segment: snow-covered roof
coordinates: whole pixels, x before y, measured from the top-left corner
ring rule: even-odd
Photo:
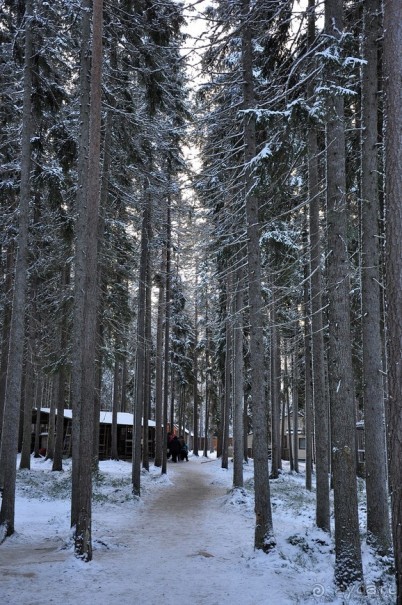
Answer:
[[[133,414],[125,412],[117,412],[117,424],[120,425],[129,426],[133,425]],[[112,412],[108,411],[100,411],[100,424],[112,424]],[[64,409],[64,418],[72,419],[72,409]],[[157,426],[154,420],[149,419],[147,424],[151,427]],[[50,408],[41,408],[41,412],[46,414],[50,414]],[[57,409],[56,412],[57,415]]]

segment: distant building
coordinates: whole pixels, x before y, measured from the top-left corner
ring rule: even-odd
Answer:
[[[284,429],[282,445],[282,457],[285,461],[290,459],[290,440],[292,450],[293,458],[295,457],[294,446],[294,433],[293,429],[294,425],[293,420],[293,409],[290,413],[290,419],[286,414],[283,420],[283,427]],[[306,458],[306,445],[305,422],[305,418],[303,413],[299,411],[298,414],[298,428],[297,445],[298,449],[297,453],[298,461],[305,462]],[[289,436],[289,420],[290,422],[291,430]]]
[[[132,443],[133,421],[133,414],[129,413],[117,412],[117,445],[119,458],[128,460],[132,458]],[[100,418],[99,443],[99,459],[105,459],[110,458],[111,450],[111,440],[112,412],[108,411],[100,411]],[[64,457],[71,457],[72,417],[72,409],[64,409],[63,451]],[[46,450],[48,441],[50,408],[40,408],[40,449]],[[149,453],[150,457],[154,457],[155,453],[155,421],[148,419],[149,433]],[[34,438],[36,427],[36,418],[37,410],[33,410],[32,433]]]
[[[306,438],[304,430],[299,430],[297,439],[298,449],[298,461],[305,462],[306,458]],[[289,438],[289,434],[287,431],[283,437],[282,459],[286,460],[290,460],[290,456],[289,441],[292,440],[291,444],[292,448],[292,453],[294,457],[294,440],[293,431],[292,431]]]

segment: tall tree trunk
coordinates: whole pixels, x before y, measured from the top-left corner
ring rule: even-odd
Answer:
[[[143,430],[143,468],[149,471],[149,423],[150,413],[151,391],[151,342],[152,336],[151,327],[151,289],[152,285],[151,280],[151,268],[150,255],[148,255],[147,264],[146,293],[145,326],[145,357],[144,380],[144,407]]]
[[[401,314],[402,304],[402,175],[402,90],[401,86],[402,64],[402,3],[398,0],[385,0],[384,5],[384,56],[386,103],[385,142],[386,206],[387,212],[386,221],[387,313],[387,328],[389,353],[388,360],[389,406],[389,454],[393,541],[396,573],[397,594],[396,605],[402,605],[402,486],[401,462],[402,458],[402,395],[401,391],[402,377],[402,318]]]
[[[223,434],[222,455],[221,464],[222,468],[228,469],[229,428],[230,420],[231,399],[232,389],[232,342],[231,301],[231,280],[229,276],[227,277],[226,296],[226,301],[225,336],[225,383],[222,420],[223,426]]]
[[[279,342],[276,315],[275,286],[271,280],[271,344],[270,367],[271,397],[271,452],[272,450],[271,475],[272,478],[278,478],[279,474],[281,455],[280,426],[280,394],[279,387],[280,363]]]
[[[21,410],[23,419],[22,428],[22,443],[20,464],[20,468],[30,469],[31,442],[32,440],[32,411],[35,405],[40,405],[39,401],[35,401],[35,369],[37,357],[35,352],[37,348],[36,337],[37,311],[37,304],[38,280],[37,275],[33,272],[28,288],[28,301],[25,324],[26,326],[25,360],[23,386],[23,409]],[[40,219],[38,196],[36,193],[34,203],[33,220],[34,226],[38,226]],[[40,441],[40,423],[36,430],[35,439],[35,457],[39,457]],[[48,438],[48,447],[50,436],[51,414],[49,415]],[[54,411],[53,413],[53,427],[54,425]]]
[[[127,360],[127,355],[126,342],[124,342],[124,350],[122,364],[121,392],[121,401],[120,408],[122,412],[128,412],[127,397],[127,379],[128,375]]]
[[[170,429],[172,433],[174,429],[175,419],[175,396],[173,386],[175,375],[174,369],[172,366],[170,369],[171,382],[170,385],[170,396],[169,419]],[[180,401],[181,393],[181,389],[178,384],[178,402]]]
[[[233,487],[238,488],[242,488],[244,484],[243,473],[244,447],[244,369],[243,346],[243,294],[244,280],[242,267],[238,266],[236,273],[236,284],[234,298],[233,345],[233,426],[234,448],[233,477]]]
[[[298,458],[299,452],[299,426],[298,419],[299,409],[298,386],[299,379],[298,358],[298,324],[296,323],[295,331],[294,346],[292,364],[292,398],[293,420],[293,440],[294,462],[294,469],[298,474],[299,470]]]
[[[165,290],[165,319],[164,342],[164,362],[163,401],[163,450],[162,467],[161,474],[167,474],[167,435],[168,413],[169,376],[170,342],[170,325],[171,303],[171,202],[170,195],[168,195],[167,202],[166,229],[166,257]],[[172,394],[174,393],[174,381],[172,376],[171,386]]]
[[[95,473],[99,468],[100,417],[103,358],[103,316],[105,304],[104,299],[104,293],[107,288],[104,264],[102,260],[103,256],[103,245],[105,233],[105,220],[108,210],[112,140],[113,122],[113,117],[115,102],[112,94],[108,102],[108,106],[104,125],[103,158],[101,176],[100,207],[98,225],[98,250],[97,279],[99,295],[96,332],[97,336],[96,349],[95,386],[94,415],[93,454],[93,469]],[[113,72],[117,69],[117,49],[115,37],[113,35],[110,44],[110,67]],[[112,427],[112,443],[113,441],[113,433],[115,433],[116,442],[114,454],[118,457],[117,444],[117,430]],[[113,442],[110,447],[113,451]]]
[[[18,448],[18,438],[24,349],[25,335],[25,305],[27,289],[28,252],[28,229],[30,213],[29,207],[31,190],[31,141],[33,129],[32,118],[32,81],[33,37],[32,26],[33,4],[32,0],[26,0],[25,9],[25,51],[23,85],[23,114],[21,152],[21,175],[19,213],[19,229],[17,239],[17,251],[9,342],[9,351],[1,446],[2,480],[2,503],[0,513],[0,543],[3,538],[14,534],[15,512],[16,466],[16,459]]]
[[[39,451],[40,447],[41,420],[41,401],[39,397],[36,397],[36,418],[35,427],[34,450],[34,457],[36,458],[40,457]]]
[[[78,496],[79,492],[79,464],[80,430],[81,424],[80,419],[82,395],[81,373],[83,365],[81,341],[84,319],[85,257],[87,216],[85,211],[86,203],[88,170],[89,122],[90,84],[90,57],[91,15],[92,5],[90,0],[82,0],[81,9],[81,36],[79,89],[80,93],[80,123],[78,161],[77,160],[78,180],[76,207],[75,237],[74,278],[74,285],[73,332],[72,336],[74,355],[72,361],[71,393],[72,411],[72,479],[71,518],[71,527],[76,526],[79,512]]]
[[[32,386],[31,400],[35,401],[36,415],[34,430],[34,440],[33,453],[35,458],[39,458],[39,454],[40,432],[41,428],[40,417],[37,412],[41,405],[41,399],[38,393],[38,383],[42,384],[42,380],[38,377],[33,388]],[[26,375],[24,372],[22,383],[23,381],[22,390],[22,395],[26,394],[25,393],[25,383]]]
[[[55,435],[56,413],[56,407],[54,397],[52,396],[50,400],[49,416],[48,431],[48,435],[46,451],[46,460],[53,460],[54,455],[55,441]],[[56,382],[56,377],[53,376],[53,382]],[[53,395],[53,387],[51,391]]]
[[[61,360],[56,379],[55,398],[57,408],[55,445],[52,470],[55,471],[62,471],[63,442],[64,434],[64,418],[65,396],[65,391],[67,376],[67,370],[65,361]],[[69,307],[68,298],[66,295],[66,290],[70,283],[70,265],[68,262],[63,268],[62,272],[61,295],[61,313],[59,329],[59,352],[66,351],[68,344],[68,315]]]
[[[311,317],[312,337],[313,396],[314,406],[316,480],[316,523],[319,528],[330,533],[329,471],[329,406],[326,390],[322,298],[323,283],[322,274],[322,251],[320,221],[321,194],[320,189],[317,131],[316,125],[311,121],[308,130],[308,190],[310,206],[309,219],[310,258]],[[310,48],[314,45],[316,37],[315,28],[315,0],[309,0],[308,35]],[[308,90],[309,98],[314,94],[314,85],[310,82]]]
[[[141,444],[143,432],[142,429],[142,417],[145,416],[144,401],[145,364],[146,330],[146,303],[147,275],[148,259],[150,252],[151,212],[151,199],[149,191],[145,190],[145,194],[141,235],[141,246],[138,295],[137,328],[136,378],[133,436],[134,440],[132,470],[133,494],[139,498],[141,489],[140,483],[142,452]]]
[[[249,299],[251,390],[253,421],[254,480],[255,492],[255,533],[254,544],[256,548],[268,552],[274,544],[268,468],[268,425],[265,386],[262,301],[261,284],[261,267],[259,241],[259,206],[254,184],[251,163],[256,154],[255,118],[246,113],[244,120],[244,146],[245,180],[244,184],[247,228],[248,291]],[[249,21],[250,17],[250,0],[242,0],[242,59],[243,81],[243,109],[248,110],[254,108],[253,64],[252,37]]]
[[[248,408],[247,401],[245,397],[244,404],[243,422],[244,432],[244,458],[245,462],[248,462],[248,441],[249,427]],[[269,436],[268,438],[268,444],[269,442]]]
[[[13,275],[15,251],[13,243],[9,242],[6,251],[6,261],[5,272],[4,289],[3,293],[4,297],[3,320],[2,325],[0,376],[0,444],[1,444],[4,410],[6,386],[7,370],[9,347],[9,337],[11,320],[12,302],[11,298],[13,285]],[[0,459],[0,485],[2,485],[2,464]],[[0,448],[0,457],[1,455],[1,446]]]
[[[380,280],[378,162],[378,42],[381,32],[381,13],[382,3],[378,0],[367,0],[364,4],[363,58],[366,60],[362,67],[362,159],[361,201],[362,231],[362,315],[364,411],[366,487],[367,499],[367,539],[380,553],[384,554],[391,549],[391,536],[389,520],[384,402],[383,367],[381,327],[381,303]]]
[[[362,581],[362,567],[359,532],[356,472],[356,418],[351,343],[349,295],[350,290],[347,224],[345,157],[344,106],[342,94],[334,94],[328,100],[326,154],[327,166],[327,196],[328,258],[327,274],[328,279],[329,327],[329,380],[331,413],[332,459],[334,494],[335,532],[335,579],[338,586],[343,590],[356,581]],[[325,33],[336,44],[342,34],[343,28],[343,0],[325,0]],[[328,83],[336,86],[340,83],[332,68],[327,71]]]
[[[304,315],[306,319],[304,323],[304,346],[305,368],[305,428],[306,450],[306,489],[312,491],[313,450],[313,401],[312,378],[311,340],[311,314],[310,287],[308,277],[310,269],[308,263],[305,267],[304,294]]]
[[[164,444],[163,439],[163,358],[164,314],[165,283],[166,261],[166,241],[162,253],[159,283],[159,289],[157,315],[156,355],[155,367],[155,422],[156,426],[155,433],[155,459],[154,464],[158,467],[162,467],[163,451]]]
[[[194,377],[193,394],[193,455],[199,457],[199,431],[198,429],[199,419],[198,384],[198,349],[197,351],[198,343],[198,295],[197,291],[198,285],[198,268],[196,260],[195,277],[195,292],[194,296],[195,300],[194,319],[194,345],[193,368]]]
[[[287,364],[287,354],[285,354],[285,365],[284,369],[285,379],[285,389],[283,410],[282,423],[283,426],[285,421],[285,415],[287,418],[288,443],[289,455],[289,462],[290,470],[293,472],[294,468],[293,445],[292,434],[291,413],[289,391],[289,376]],[[284,434],[284,427],[282,430],[282,434]]]
[[[27,314],[26,322],[27,326],[26,350],[25,357],[23,388],[23,433],[20,464],[20,469],[30,469],[31,450],[32,440],[32,415],[34,404],[34,358],[35,342],[34,313],[34,309],[31,305]],[[39,436],[37,430],[35,436],[37,440],[39,450]]]
[[[224,438],[223,434],[224,432],[224,407],[225,391],[224,376],[224,372],[222,372],[221,380],[219,382],[219,398],[218,402],[219,408],[219,419],[217,434],[217,456],[218,458],[222,457],[223,446]]]
[[[205,319],[206,329],[206,339],[205,362],[206,367],[205,378],[205,429],[204,433],[205,437],[204,442],[204,451],[203,453],[204,457],[208,457],[209,439],[209,430],[210,422],[209,424],[210,414],[210,371],[209,367],[210,363],[210,329],[208,326],[209,317],[208,319],[208,293],[206,293]],[[184,433],[184,426],[183,428],[183,435]]]
[[[84,270],[85,277],[83,294],[84,308],[80,346],[82,366],[80,379],[81,383],[80,428],[78,456],[78,492],[76,501],[78,505],[78,513],[74,536],[75,550],[76,556],[86,561],[92,560],[92,512],[91,508],[92,492],[93,444],[96,361],[94,353],[96,349],[97,337],[97,258],[98,225],[100,201],[100,151],[101,129],[101,93],[102,71],[102,22],[103,0],[93,0],[93,10],[90,114],[88,169],[85,207],[78,210],[86,215],[85,261]]]
[[[114,371],[113,390],[112,413],[111,436],[111,447],[110,458],[113,460],[118,460],[119,458],[118,454],[117,435],[117,426],[118,428],[117,419],[118,409],[120,401],[119,392],[120,370],[120,365],[119,361],[120,351],[119,353],[120,343],[118,337],[116,337],[115,350]]]
[[[178,405],[178,431],[179,435],[182,435],[184,431],[184,427],[185,407],[185,387],[183,384],[180,388],[179,398]]]

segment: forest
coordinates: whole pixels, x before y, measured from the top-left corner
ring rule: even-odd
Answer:
[[[214,441],[223,469],[233,460],[233,488],[242,488],[244,463],[251,455],[254,467],[255,548],[270,557],[276,546],[270,486],[282,474],[285,457],[293,473],[299,473],[299,436],[303,434],[305,449],[305,489],[316,493],[315,525],[328,534],[334,518],[335,582],[341,592],[356,584],[364,587],[357,480],[363,474],[367,496],[365,538],[379,557],[393,557],[398,605],[402,605],[402,366],[402,177],[402,3],[398,0],[199,0],[180,2],[172,0],[5,0],[0,6],[0,169],[1,173],[0,256],[0,544],[15,533],[16,474],[40,454],[33,442],[33,413],[49,407],[49,437],[45,454],[55,472],[63,470],[64,410],[72,410],[72,464],[71,519],[76,557],[92,560],[91,518],[93,482],[99,463],[100,410],[112,412],[110,459],[118,459],[117,414],[132,412],[132,497],[141,498],[142,471],[152,464],[167,475],[167,435],[173,430],[191,440],[194,455],[207,455]],[[150,422],[155,428],[155,448],[149,449]],[[363,429],[364,446],[358,445],[358,428]]]

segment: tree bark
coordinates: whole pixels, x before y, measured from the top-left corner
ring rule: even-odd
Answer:
[[[55,439],[55,432],[56,416],[55,412],[56,410],[55,401],[53,395],[53,387],[51,390],[52,396],[50,400],[49,416],[48,433],[48,437],[46,451],[46,460],[53,460],[54,455]],[[56,380],[54,376],[53,378],[54,380],[52,382]]]
[[[31,313],[28,312],[26,322],[27,327],[26,332],[27,332],[25,358],[23,385],[23,407],[23,433],[20,464],[20,469],[30,469],[32,433],[32,415],[34,404],[34,363],[35,337],[33,314],[32,315],[33,307],[30,308]],[[36,430],[36,436],[39,446],[39,436]]]
[[[320,225],[321,197],[319,171],[317,132],[317,126],[311,121],[308,128],[308,174],[309,212],[310,267],[312,349],[312,372],[314,410],[316,479],[316,525],[322,530],[330,533],[329,474],[330,470],[329,461],[329,405],[326,390],[323,316],[322,293],[323,289],[322,268],[322,237]],[[316,37],[315,28],[315,0],[309,0],[308,35],[310,48],[314,45]],[[307,95],[311,97],[314,93],[314,85],[310,82]]]
[[[204,457],[208,457],[209,439],[210,413],[210,343],[210,329],[208,325],[208,310],[209,306],[208,299],[208,292],[206,292],[205,316],[206,332],[205,336],[206,338],[205,363],[206,368],[205,375],[205,421],[204,425],[205,429],[204,449],[203,453]]]
[[[169,364],[170,354],[170,326],[171,304],[171,202],[170,195],[168,195],[167,202],[166,231],[166,252],[165,295],[165,319],[164,342],[164,357],[163,361],[164,365],[163,396],[163,448],[162,467],[161,474],[167,474],[167,435],[168,413]],[[173,377],[172,375],[171,387],[172,395],[174,391]]]
[[[113,460],[118,460],[117,431],[117,419],[118,409],[120,401],[119,394],[120,369],[119,354],[119,340],[116,338],[115,347],[114,374],[113,389],[112,415],[111,436],[111,449],[110,458]]]
[[[64,425],[65,390],[67,377],[67,369],[64,359],[60,364],[56,377],[56,386],[54,395],[56,403],[57,414],[56,417],[56,432],[54,453],[52,471],[62,471],[63,467],[62,465],[63,447]],[[68,317],[69,305],[65,291],[70,283],[70,265],[68,262],[63,268],[62,272],[60,293],[62,298],[61,307],[61,315],[59,329],[59,352],[66,351],[68,344]]]
[[[147,260],[146,294],[145,323],[145,357],[144,380],[144,407],[143,430],[143,451],[142,460],[143,468],[149,471],[149,423],[150,413],[151,391],[151,341],[152,337],[151,328],[151,291],[152,287],[151,272],[151,259],[149,253]]]
[[[383,556],[391,549],[391,536],[389,519],[384,401],[383,368],[381,324],[381,302],[380,279],[378,163],[378,41],[381,34],[381,13],[382,3],[378,0],[367,0],[364,4],[363,58],[366,60],[362,67],[362,168],[361,190],[362,242],[362,317],[363,373],[366,488],[367,500],[367,539]]]
[[[80,349],[82,362],[81,375],[80,426],[78,458],[75,462],[78,466],[78,492],[76,498],[78,514],[74,533],[75,555],[85,561],[90,561],[92,557],[92,511],[91,507],[92,493],[93,443],[94,424],[95,376],[96,361],[95,356],[97,338],[96,330],[97,320],[97,282],[97,257],[98,227],[100,200],[100,151],[101,129],[101,93],[102,71],[102,28],[103,0],[93,0],[93,9],[90,114],[88,170],[85,206],[79,209],[86,217],[86,226],[85,251],[83,304],[83,330],[80,340]]]
[[[298,356],[298,325],[296,322],[293,354],[292,359],[292,397],[293,419],[293,441],[294,463],[294,468],[295,472],[299,472],[298,456],[299,452],[299,424],[298,420],[299,408],[298,385],[299,379]]]
[[[108,211],[109,189],[111,166],[112,132],[113,128],[114,97],[108,102],[112,105],[108,107],[106,115],[104,127],[103,156],[101,182],[100,203],[100,208],[98,224],[98,253],[99,261],[97,267],[97,277],[99,296],[97,319],[96,367],[94,413],[93,461],[94,471],[98,470],[99,466],[100,417],[101,407],[101,388],[102,384],[103,338],[104,330],[103,326],[104,298],[104,293],[107,289],[104,265],[102,261],[105,232],[105,218]],[[110,67],[113,73],[117,68],[117,56],[116,41],[113,35],[110,44]],[[114,431],[112,427],[112,436]]]
[[[285,359],[284,363],[285,389],[284,398],[282,410],[282,444],[283,442],[285,427],[284,428],[285,420],[285,416],[287,419],[288,444],[289,456],[289,463],[290,471],[294,471],[294,458],[293,454],[294,450],[292,436],[291,411],[290,402],[289,389],[291,385],[289,384],[290,380],[287,361],[288,355],[287,350],[285,354]]]
[[[161,264],[159,282],[159,290],[157,314],[157,322],[155,376],[155,421],[156,425],[155,436],[155,459],[154,464],[158,467],[162,467],[163,451],[163,371],[164,315],[165,306],[164,304],[165,292],[166,252],[166,241],[162,251]]]
[[[4,287],[4,302],[1,345],[0,383],[0,443],[1,443],[3,423],[6,386],[7,369],[9,348],[9,337],[11,320],[12,304],[13,276],[15,251],[13,243],[9,242],[6,251],[6,261]],[[2,464],[0,459],[0,485],[2,485]]]
[[[253,433],[255,508],[255,533],[254,542],[255,548],[268,552],[275,544],[273,530],[268,468],[268,428],[265,389],[262,300],[261,285],[261,267],[259,241],[259,208],[258,199],[255,191],[251,163],[256,154],[255,118],[246,113],[244,117],[244,148],[245,178],[244,183],[247,232],[248,290],[249,300],[251,391],[253,422]],[[250,0],[242,0],[242,60],[243,82],[243,109],[248,110],[254,108],[253,66],[252,39],[249,22],[250,16]]]
[[[402,302],[402,186],[402,90],[401,86],[402,66],[402,55],[400,51],[402,44],[402,3],[398,0],[384,0],[384,29],[386,33],[384,40],[385,89],[386,94],[385,147],[386,229],[387,305],[389,416],[389,458],[393,539],[397,590],[396,605],[402,605],[402,477],[400,465],[402,458],[402,397],[401,393],[402,375],[402,318],[401,314]]]
[[[78,159],[77,163],[78,179],[76,206],[75,238],[74,277],[74,289],[73,328],[72,341],[75,354],[72,360],[71,398],[72,402],[72,483],[71,516],[71,527],[76,526],[79,512],[78,494],[79,490],[79,464],[80,430],[81,424],[80,419],[82,395],[81,373],[83,364],[81,341],[84,325],[84,318],[85,260],[86,232],[87,219],[86,210],[86,198],[88,186],[87,180],[89,172],[88,167],[90,82],[90,48],[91,14],[92,6],[90,0],[82,0],[81,11],[81,36],[79,93],[80,97],[80,123]]]
[[[198,268],[196,260],[195,277],[195,284],[194,303],[195,307],[194,312],[194,345],[193,368],[194,379],[193,390],[193,455],[199,457],[199,432],[198,428],[199,420],[198,383],[198,353],[197,349],[198,345],[198,296],[197,292],[198,284]]]
[[[313,449],[313,400],[312,379],[311,332],[311,305],[310,294],[311,290],[308,278],[310,271],[309,263],[305,267],[304,300],[304,313],[306,320],[304,324],[304,346],[305,368],[305,427],[306,449],[306,489],[312,492]]]
[[[9,350],[1,446],[2,480],[3,493],[0,514],[0,543],[4,537],[14,534],[15,512],[16,468],[16,459],[18,448],[18,438],[25,335],[25,305],[27,289],[28,251],[28,229],[30,213],[29,207],[31,191],[31,139],[33,130],[32,117],[32,81],[33,37],[32,26],[33,4],[32,0],[27,0],[25,6],[25,49],[23,87],[23,114],[21,152],[21,175],[19,213],[19,229],[17,239],[17,251],[9,342]]]
[[[349,296],[350,287],[349,268],[349,259],[347,245],[347,222],[345,158],[344,105],[343,96],[339,93],[328,98],[326,154],[327,166],[327,198],[328,256],[327,277],[329,312],[329,376],[331,415],[332,455],[335,525],[335,579],[338,586],[343,590],[356,581],[361,582],[363,577],[359,533],[356,470],[356,444],[355,440],[356,426],[355,399],[352,363]],[[337,45],[343,30],[343,0],[325,0],[325,30],[328,37]],[[339,85],[336,73],[332,68],[327,70],[328,84]]]
[[[150,252],[151,208],[151,199],[148,191],[145,191],[145,195],[142,222],[141,237],[141,247],[139,277],[138,297],[137,334],[136,372],[133,437],[134,441],[133,448],[132,474],[133,492],[135,496],[139,497],[141,492],[140,480],[141,474],[142,449],[141,444],[143,432],[142,429],[142,418],[145,414],[144,403],[144,396],[145,364],[146,328],[145,324],[146,316],[146,291],[148,259]]]
[[[210,371],[210,360],[211,332],[210,328],[208,326],[208,301],[206,302],[205,317],[206,328],[205,331],[206,342],[205,361],[205,368],[206,366],[205,375],[205,431],[204,450],[204,454],[205,458],[208,458],[208,453],[210,449],[209,436],[210,418],[211,404]]]
[[[244,449],[244,370],[243,347],[243,290],[244,284],[243,271],[240,265],[236,271],[236,284],[234,296],[233,346],[233,353],[234,357],[233,366],[233,427],[234,447],[233,470],[233,487],[240,488],[244,487],[243,471]]]
[[[225,329],[225,383],[223,405],[223,412],[222,416],[223,432],[222,455],[221,464],[222,468],[228,469],[229,430],[232,388],[232,340],[231,303],[232,289],[230,276],[227,276],[226,291],[226,306]]]
[[[281,465],[281,459],[280,418],[280,392],[279,388],[280,380],[280,364],[279,341],[276,314],[275,285],[271,279],[271,344],[270,367],[271,395],[271,453],[271,478],[278,478]]]

